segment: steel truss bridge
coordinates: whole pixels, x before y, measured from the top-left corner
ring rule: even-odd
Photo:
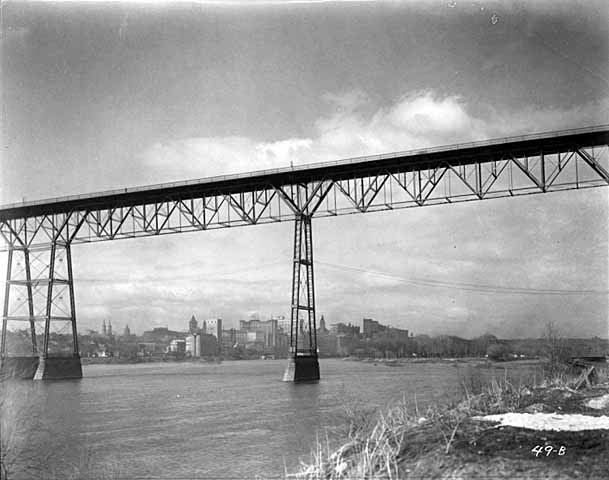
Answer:
[[[452,203],[605,186],[609,185],[609,125],[581,129],[515,137],[262,171],[20,203],[0,207],[0,233],[5,243],[3,251],[9,251],[3,312],[1,357],[9,357],[6,339],[8,322],[25,322],[30,326],[32,355],[49,358],[49,335],[51,322],[68,322],[73,336],[72,354],[78,356],[71,253],[71,246],[75,244],[286,221],[294,221],[294,244],[290,344],[291,358],[308,357],[317,361],[312,224],[313,218]],[[43,345],[36,345],[36,322],[44,322]]]

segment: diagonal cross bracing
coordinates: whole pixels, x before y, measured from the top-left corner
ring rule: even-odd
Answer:
[[[609,185],[609,126],[583,129],[398,153],[236,175],[39,201],[0,207],[0,233],[7,246],[49,247],[55,242],[82,243],[292,220],[296,215],[328,216],[431,205]]]

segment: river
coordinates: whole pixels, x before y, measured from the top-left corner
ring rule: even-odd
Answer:
[[[415,363],[400,367],[323,358],[320,362],[322,380],[315,384],[293,384],[280,381],[286,361],[228,361],[221,364],[181,363],[122,365],[83,365],[83,380],[50,382],[12,381],[3,387],[3,437],[10,442],[10,455],[18,456],[20,465],[12,465],[18,472],[11,477],[86,478],[233,479],[282,477],[286,470],[293,472],[301,460],[308,460],[318,438],[334,447],[344,433],[348,409],[362,413],[403,399],[422,410],[427,402],[445,402],[462,394],[463,368],[441,363]],[[476,369],[484,376],[503,375],[503,370]]]

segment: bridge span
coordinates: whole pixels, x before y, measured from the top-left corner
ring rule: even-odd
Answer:
[[[3,310],[0,355],[3,371],[10,369],[38,379],[81,377],[72,271],[71,246],[75,244],[294,220],[294,244],[291,311],[290,356],[284,379],[294,381],[319,380],[319,369],[317,357],[312,218],[452,203],[605,186],[609,186],[609,125],[579,129],[507,138],[283,168],[19,203],[0,206],[0,232],[8,258]],[[6,337],[9,322],[24,322],[30,328],[31,356],[17,358],[8,351]],[[73,342],[70,354],[60,356],[49,351],[50,322],[67,322],[71,327]],[[37,322],[44,323],[43,345],[37,345]]]

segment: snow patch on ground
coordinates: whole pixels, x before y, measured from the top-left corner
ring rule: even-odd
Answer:
[[[506,413],[502,414],[471,417],[476,420],[499,422],[499,426],[510,426],[535,430],[556,431],[577,431],[590,430],[609,429],[609,416],[593,416],[578,414],[535,413],[531,414],[527,413]]]
[[[606,394],[599,397],[596,397],[589,400],[585,403],[586,406],[590,408],[597,409],[601,409],[609,407],[609,394]]]

